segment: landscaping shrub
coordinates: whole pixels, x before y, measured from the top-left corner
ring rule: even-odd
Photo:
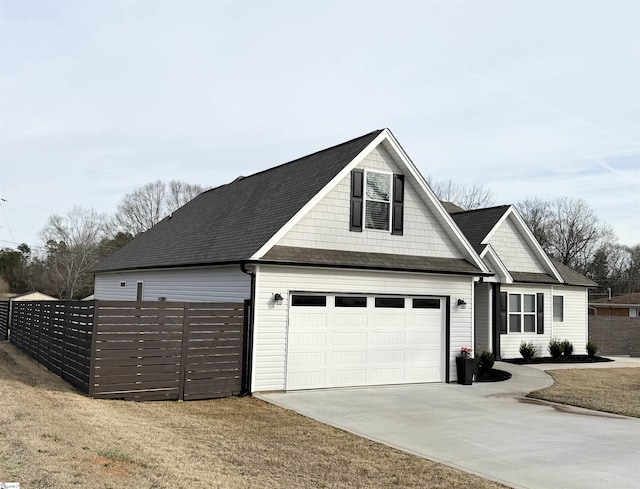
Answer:
[[[478,371],[480,376],[485,376],[489,374],[495,362],[495,356],[492,352],[483,351],[480,355],[478,359]]]
[[[590,358],[594,358],[597,352],[599,347],[598,346],[595,342],[591,341],[589,341],[586,346],[587,353]]]
[[[572,355],[573,351],[573,346],[571,342],[565,339],[562,343],[562,348],[564,356],[568,358]]]
[[[523,341],[520,346],[519,351],[524,361],[528,361],[532,359],[537,355],[538,349],[536,345],[531,341],[527,343]]]
[[[559,359],[563,352],[564,343],[556,338],[553,338],[549,341],[548,350],[549,353],[553,359]]]

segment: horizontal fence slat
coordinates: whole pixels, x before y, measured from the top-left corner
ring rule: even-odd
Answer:
[[[244,326],[244,303],[198,303],[103,301],[34,301],[16,302],[0,301],[0,340],[9,336],[15,346],[79,389],[92,394],[96,399],[120,399],[143,400],[215,398],[237,394],[241,389],[243,368]],[[185,372],[184,385],[180,381],[181,372]]]

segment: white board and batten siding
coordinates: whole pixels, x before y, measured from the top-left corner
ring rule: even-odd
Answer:
[[[455,380],[455,358],[463,346],[470,347],[473,341],[473,308],[460,309],[455,304],[458,298],[463,298],[468,304],[472,303],[473,278],[413,273],[323,269],[261,265],[257,267],[255,321],[253,352],[252,391],[287,390],[287,362],[289,307],[290,292],[305,292],[355,294],[381,294],[407,297],[412,296],[451,297],[450,324],[450,350],[443,355],[443,362],[448,361],[451,380]],[[280,305],[274,304],[272,296],[276,293],[281,294],[284,300]]]
[[[585,354],[588,334],[587,301],[587,289],[583,287],[530,285],[503,285],[500,290],[509,294],[531,294],[544,293],[544,334],[530,333],[509,333],[501,335],[500,348],[502,358],[520,358],[519,349],[521,342],[533,342],[538,348],[537,356],[548,356],[548,346],[551,338],[556,338],[560,340],[569,340],[574,345],[574,354]],[[553,320],[553,295],[564,296],[564,318],[562,322]]]
[[[94,296],[98,300],[115,300],[136,301],[138,283],[142,281],[143,295],[142,300],[153,301],[161,300],[183,302],[240,302],[250,298],[251,290],[251,284],[250,277],[241,271],[239,266],[226,266],[222,267],[186,268],[143,270],[105,273],[97,274],[95,278]]]

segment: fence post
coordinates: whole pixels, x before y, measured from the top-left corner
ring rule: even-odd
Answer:
[[[93,300],[93,316],[92,333],[90,353],[90,365],[88,383],[88,393],[89,397],[93,398],[95,389],[95,373],[96,351],[97,336],[99,320],[98,306],[96,300]]]
[[[188,348],[188,340],[189,318],[189,307],[188,303],[183,303],[183,325],[181,349],[180,373],[179,384],[178,400],[183,402],[186,383],[187,358]]]

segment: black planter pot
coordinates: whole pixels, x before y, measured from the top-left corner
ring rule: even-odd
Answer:
[[[457,376],[459,384],[468,385],[472,384],[473,375],[475,370],[475,362],[474,358],[468,357],[463,357],[461,356],[456,358]]]

